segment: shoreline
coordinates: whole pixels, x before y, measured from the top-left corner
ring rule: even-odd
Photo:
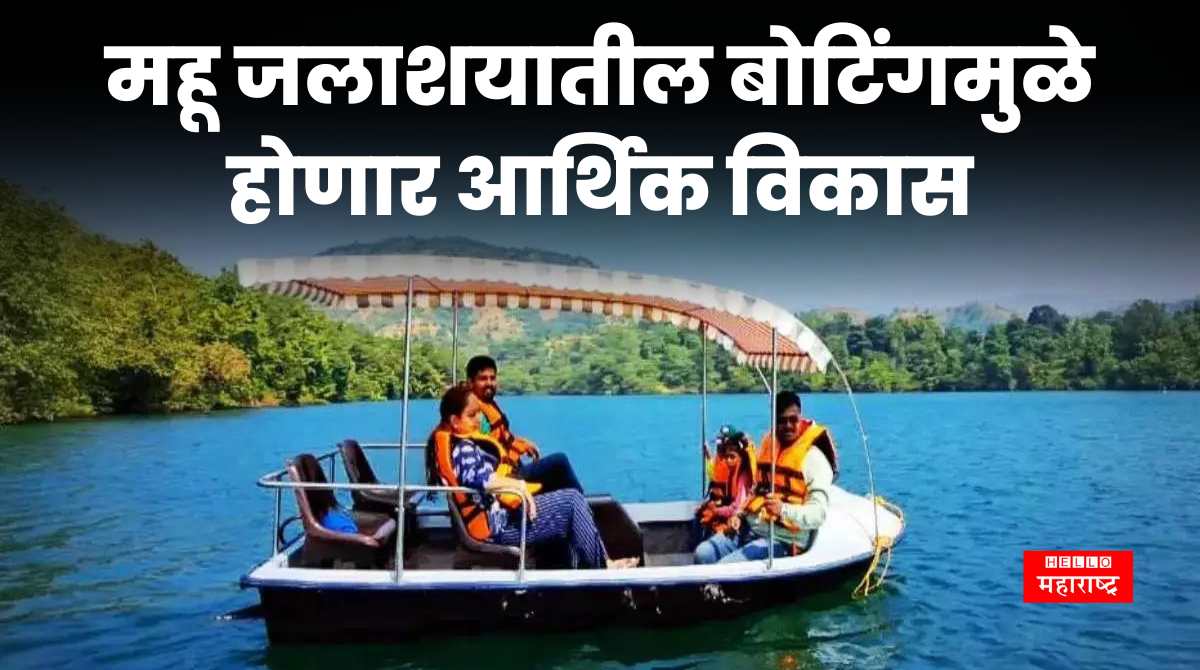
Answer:
[[[76,423],[133,417],[146,418],[191,417],[239,411],[283,409],[298,409],[335,405],[400,403],[400,398],[377,400],[321,401],[291,404],[281,403],[266,404],[262,403],[223,407],[206,410],[174,410],[66,415],[52,419],[43,419],[4,424],[0,424],[0,430],[13,427],[68,423]],[[1135,394],[1200,393],[1200,389],[1142,389],[1098,388],[1092,389],[982,389],[949,390],[853,391],[856,396],[903,395],[1012,394],[1041,393],[1066,394],[1084,394],[1107,393]],[[699,396],[698,392],[686,392],[608,394],[596,393],[542,393],[532,394],[506,393],[506,397],[575,398],[633,397],[640,398]],[[842,389],[800,390],[801,395],[839,395],[845,393]],[[764,393],[733,391],[729,392],[709,392],[708,396],[758,396]],[[432,396],[410,397],[410,401],[437,400]]]

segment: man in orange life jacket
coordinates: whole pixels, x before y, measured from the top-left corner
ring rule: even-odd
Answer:
[[[532,461],[521,463],[517,473],[518,478],[541,483],[543,492],[565,489],[574,489],[583,493],[582,488],[567,457],[563,454],[557,453],[542,457],[536,443],[512,434],[508,418],[500,409],[495,397],[498,390],[497,364],[491,357],[480,355],[468,360],[466,371],[473,393],[481,405],[480,432],[488,434],[499,442],[507,449],[515,450],[518,454],[531,456]]]
[[[829,494],[837,469],[837,454],[832,438],[825,427],[803,417],[800,397],[795,392],[785,391],[778,395],[776,401],[776,424],[773,433],[765,436],[757,459],[758,476],[756,496],[745,505],[745,513],[751,532],[750,540],[742,547],[720,558],[720,562],[729,562],[766,559],[768,555],[772,520],[774,524],[775,544],[772,553],[776,558],[797,555],[809,546],[813,531],[824,522],[829,504]],[[774,465],[774,492],[771,491],[773,461]]]

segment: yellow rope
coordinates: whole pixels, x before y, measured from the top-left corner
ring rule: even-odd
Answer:
[[[868,569],[852,593],[852,598],[856,599],[865,598],[871,591],[876,590],[882,586],[890,567],[894,538],[890,536],[876,536],[874,554]],[[881,496],[875,496],[874,504],[880,505],[897,516],[900,521],[901,529],[904,525],[904,516],[900,507],[888,501]],[[887,556],[884,566],[878,577],[872,578],[885,551]]]

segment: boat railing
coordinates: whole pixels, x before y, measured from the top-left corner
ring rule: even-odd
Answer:
[[[318,462],[328,462],[328,475],[331,482],[336,481],[336,468],[337,458],[340,453],[338,447],[315,456]],[[359,447],[365,450],[399,450],[401,445],[397,443],[384,443],[360,443]],[[285,468],[267,474],[259,479],[259,486],[265,486],[264,481],[272,479],[277,480],[287,473]],[[424,449],[425,445],[421,443],[408,443],[405,448],[411,450]],[[387,488],[380,485],[365,485],[371,489]]]
[[[283,479],[289,476],[286,468],[274,471],[260,477],[257,483],[259,487],[273,489],[275,493],[274,521],[272,529],[272,556],[277,555],[282,549],[279,534],[279,527],[282,514],[282,495],[284,489],[349,491],[362,490],[394,493],[403,519],[403,509],[409,493],[425,492],[479,494],[479,490],[458,486],[411,484],[369,484],[332,481],[332,472],[338,449],[317,456],[317,461],[330,460],[330,481],[325,483],[292,481]],[[493,494],[508,493],[515,494],[520,500],[521,529],[518,562],[516,573],[518,582],[524,582],[526,567],[526,552],[527,516],[525,492],[514,487],[501,487],[488,492]],[[395,580],[400,581],[404,573],[403,561],[404,535],[402,524],[398,531],[397,542]],[[400,444],[377,443],[359,445],[364,448],[382,449],[387,448],[398,449]],[[424,445],[409,444],[406,448],[423,447]]]

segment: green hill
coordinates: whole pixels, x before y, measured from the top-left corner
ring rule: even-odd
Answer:
[[[1006,323],[1012,319],[1023,319],[1025,315],[998,305],[979,302],[971,302],[959,306],[934,310],[930,313],[944,326],[981,333],[986,331],[992,326]]]
[[[323,311],[302,300],[243,288],[231,271],[211,279],[193,272],[151,243],[123,244],[86,232],[57,205],[36,200],[0,179],[0,424],[83,415],[212,409],[230,407],[394,399],[402,393],[403,310]],[[973,325],[1006,318],[981,333],[942,323],[932,313],[911,311],[892,317],[816,312],[804,316],[836,356],[855,388],[864,391],[1008,389],[1200,389],[1200,304],[1174,311],[1159,303],[1140,300],[1122,312],[1073,319],[1043,304],[1021,320],[995,308],[967,306],[942,318],[964,318]],[[700,383],[698,334],[664,324],[636,323],[586,314],[492,308],[462,311],[459,366],[471,355],[488,352],[502,362],[506,393],[618,394],[694,392]],[[411,396],[432,397],[442,392],[451,379],[450,310],[417,310],[411,361]],[[713,392],[762,392],[758,378],[716,347],[707,379]],[[839,389],[840,379],[832,369],[826,375],[780,376],[782,387],[816,391]],[[410,240],[382,251],[446,252],[446,248]],[[479,254],[481,247],[441,237],[439,243]],[[535,255],[542,253],[491,247],[492,253]]]
[[[1024,315],[998,305],[975,302],[971,302],[959,306],[936,309],[930,309],[915,307],[894,309],[886,318],[890,320],[909,320],[924,316],[932,316],[941,326],[980,333],[987,331],[991,326],[1003,324],[1014,318],[1023,319]],[[811,326],[815,327],[842,317],[855,324],[861,325],[871,318],[870,314],[863,310],[846,307],[826,307],[801,312],[798,316]]]

